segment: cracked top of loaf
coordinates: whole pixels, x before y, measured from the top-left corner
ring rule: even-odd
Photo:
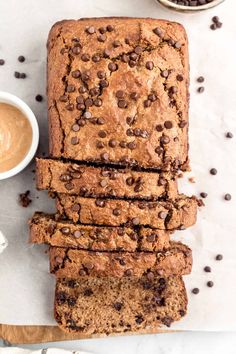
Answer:
[[[162,20],[126,18],[93,18],[89,19],[60,21],[51,28],[48,40],[48,100],[50,139],[50,154],[54,157],[62,157],[82,161],[87,161],[126,165],[157,169],[185,169],[188,163],[188,90],[189,74],[187,40],[184,28],[179,24]]]

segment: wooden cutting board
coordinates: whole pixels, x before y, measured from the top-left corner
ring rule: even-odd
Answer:
[[[0,324],[0,338],[12,344],[28,344],[41,343],[61,341],[72,340],[85,339],[92,338],[105,337],[102,335],[83,335],[67,334],[60,330],[60,328],[56,326],[28,326],[6,325]],[[139,334],[146,334],[163,333],[168,331],[162,330],[156,330],[154,331],[148,331],[144,333]],[[133,333],[128,333],[125,335],[130,335]]]

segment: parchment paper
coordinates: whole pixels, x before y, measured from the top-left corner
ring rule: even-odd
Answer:
[[[6,59],[6,65],[0,68],[0,89],[17,95],[27,102],[36,114],[40,127],[41,140],[39,153],[47,152],[47,116],[45,99],[42,103],[35,102],[34,96],[39,93],[45,96],[46,46],[47,34],[53,23],[60,19],[100,16],[128,16],[164,18],[180,22],[186,26],[190,43],[191,83],[190,135],[190,152],[192,171],[188,176],[180,180],[181,190],[189,194],[209,193],[204,206],[199,214],[197,225],[185,231],[178,231],[174,237],[193,247],[194,265],[192,275],[185,277],[186,285],[189,295],[189,311],[187,317],[182,321],[173,325],[171,329],[217,331],[236,330],[236,192],[236,46],[236,24],[235,20],[236,0],[226,0],[224,4],[210,11],[191,15],[172,12],[157,5],[154,0],[121,0],[117,1],[105,0],[43,0],[39,1],[23,0],[0,0],[0,57]],[[46,247],[27,245],[28,234],[27,221],[35,210],[52,211],[54,207],[46,193],[35,191],[31,164],[24,172],[13,178],[0,182],[0,229],[8,239],[9,245],[0,256],[0,323],[30,325],[50,325],[55,323],[53,318],[54,277],[49,274]],[[33,202],[26,210],[17,204],[18,194],[28,189],[31,191]],[[223,27],[215,32],[209,29],[213,15],[219,15],[223,23]],[[198,85],[196,78],[202,74],[205,78],[205,92],[201,94],[196,92]],[[27,80],[18,80],[14,78],[14,70],[27,73]],[[232,201],[226,202],[223,197],[226,192],[232,194]],[[208,173],[211,167],[217,168],[218,173],[215,177]],[[226,131],[233,131],[235,138],[225,139]],[[205,273],[202,268],[206,265],[212,266],[212,273]],[[25,63],[19,63],[16,58],[20,55],[25,55],[26,59]],[[214,261],[217,253],[223,254],[224,258],[221,262]],[[201,292],[197,295],[191,294],[192,287],[199,287]],[[212,289],[206,286],[207,280],[213,280],[215,285]],[[195,184],[189,182],[187,177],[195,177]]]

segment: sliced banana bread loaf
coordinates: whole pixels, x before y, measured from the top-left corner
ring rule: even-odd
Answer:
[[[57,198],[57,209],[60,214],[65,216],[69,219],[79,223],[90,224],[118,226],[128,224],[133,225],[142,225],[160,229],[166,229],[171,230],[188,227],[192,225],[196,222],[196,218],[198,201],[195,197],[187,197],[181,194],[176,200],[154,202],[140,201],[113,200],[111,199],[96,199],[73,196],[63,194],[59,194]]]
[[[55,298],[55,308],[54,312],[56,321],[62,330],[66,332],[79,333],[86,335],[105,335],[118,333],[123,334],[127,332],[138,333],[154,333],[163,325],[169,327],[173,321],[178,321],[184,316],[187,310],[187,297],[185,287],[181,277],[154,277],[149,274],[140,278],[132,277],[124,277],[120,279],[108,277],[100,278],[85,277],[81,279],[57,279]]]
[[[36,159],[36,179],[38,189],[46,189],[53,192],[79,195],[87,197],[111,197],[144,199],[175,198],[178,194],[176,181],[171,173],[136,172],[129,169],[118,169],[106,167],[95,167],[47,159]]]
[[[169,240],[170,232],[167,231],[141,227],[130,228],[126,227],[108,227],[73,224],[68,221],[56,221],[54,216],[41,213],[36,213],[30,221],[30,242],[39,244],[46,243],[52,246],[76,248],[97,251],[127,251],[131,252],[140,251],[158,251],[169,247]]]
[[[50,247],[50,271],[59,278],[75,278],[88,275],[92,277],[100,276],[104,277],[108,276],[120,278],[124,276],[135,276],[139,277],[146,273],[151,272],[155,274],[166,276],[177,275],[183,275],[191,273],[192,261],[192,252],[187,246],[180,243],[172,242],[167,250],[158,252],[98,252],[70,249],[55,247]]]

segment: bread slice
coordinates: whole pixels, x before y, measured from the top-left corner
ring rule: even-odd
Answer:
[[[155,252],[97,252],[62,248],[56,247],[50,247],[50,272],[54,274],[58,278],[73,278],[82,277],[88,275],[92,277],[114,277],[121,278],[125,276],[135,276],[139,277],[147,273],[151,273],[165,276],[190,274],[192,266],[192,252],[186,245],[171,241],[170,246],[167,250],[154,253]]]
[[[63,331],[71,333],[80,333],[86,335],[97,335],[122,334],[130,332],[135,333],[153,333],[163,325],[169,327],[173,321],[178,321],[186,314],[187,308],[187,297],[184,283],[181,277],[150,277],[144,276],[140,278],[132,277],[124,277],[120,279],[108,277],[100,278],[85,277],[81,279],[57,279],[54,310],[55,318],[59,326]]]
[[[195,224],[197,211],[198,202],[195,197],[188,197],[180,194],[176,200],[154,202],[117,200],[109,199],[95,199],[61,194],[57,195],[57,209],[60,215],[63,215],[74,222],[79,222],[85,224],[108,225],[112,226],[131,225],[140,225],[149,226],[153,228],[172,230],[177,229],[183,229]]]
[[[106,167],[95,167],[49,159],[36,159],[36,180],[38,189],[46,189],[52,192],[71,194],[89,197],[111,197],[128,198],[145,199],[174,198],[177,196],[177,182],[171,173],[136,172],[129,169],[118,169]]]
[[[169,247],[169,242],[170,232],[164,230],[160,230],[141,227],[132,228],[124,227],[108,227],[74,224],[68,221],[56,221],[54,216],[36,212],[30,222],[30,233],[29,242],[40,244],[45,243],[53,246],[83,249],[95,251],[127,251],[131,252],[140,251],[159,251]]]

